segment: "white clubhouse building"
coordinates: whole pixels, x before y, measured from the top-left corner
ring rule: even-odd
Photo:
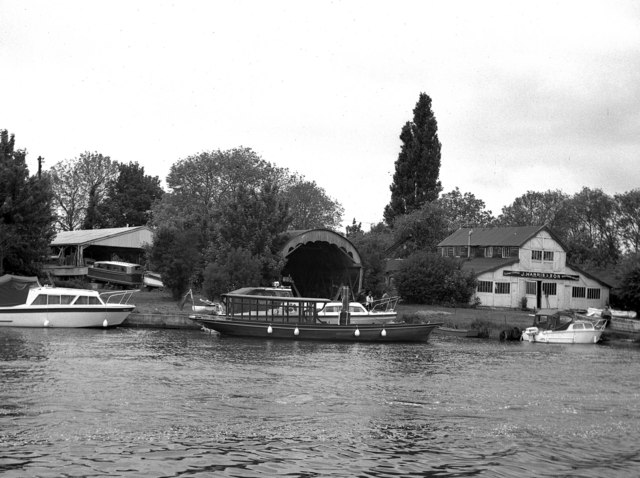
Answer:
[[[478,283],[474,299],[478,298],[481,306],[513,308],[521,307],[524,296],[528,308],[574,309],[603,308],[608,305],[611,286],[599,279],[566,262],[567,256],[565,248],[547,226],[529,226],[525,227],[485,228],[461,228],[437,245],[440,255],[465,259],[461,268],[475,272]]]

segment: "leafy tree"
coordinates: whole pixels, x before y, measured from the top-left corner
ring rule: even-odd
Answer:
[[[150,222],[152,206],[163,197],[164,192],[160,185],[160,178],[145,175],[144,168],[135,161],[128,164],[118,164],[119,173],[116,179],[111,180],[107,186],[106,197],[97,207],[97,216],[94,221],[95,226],[102,228],[134,226],[144,225]]]
[[[352,223],[350,226],[346,226],[346,237],[352,240],[355,238],[364,234],[364,232],[362,229],[362,223],[357,223],[355,218],[353,218]]]
[[[637,254],[640,250],[640,189],[636,189],[622,194],[614,195],[614,199],[617,204],[619,215],[619,228],[622,244],[631,252]]]
[[[52,191],[49,179],[46,174],[40,178],[36,176],[29,176],[26,161],[26,150],[15,150],[15,137],[6,130],[0,130],[0,276],[6,271],[18,274],[37,274],[37,262],[45,257],[53,234]]]
[[[97,227],[98,214],[96,210],[102,202],[106,196],[107,184],[116,178],[119,166],[108,157],[98,153],[84,152],[77,158],[57,163],[51,170],[53,181],[54,196],[57,208],[57,224],[61,230],[90,229]]]
[[[201,253],[197,246],[197,232],[192,230],[183,230],[173,227],[163,227],[156,231],[150,253],[150,260],[154,267],[162,276],[163,283],[172,293],[173,298],[177,300],[181,298],[188,289],[193,280],[194,270],[201,259]]]
[[[617,206],[614,200],[600,189],[590,189],[585,187],[566,202],[561,212],[562,216],[562,224],[561,235],[568,249],[567,254],[571,262],[585,266],[605,267],[616,263],[620,257],[620,246],[618,228],[618,213]]]
[[[632,310],[639,314],[640,314],[640,255],[635,255],[627,260],[623,267],[623,274],[617,299],[621,307],[627,310]]]
[[[485,210],[486,204],[480,199],[476,198],[474,194],[467,192],[462,194],[457,186],[455,189],[448,193],[443,194],[437,201],[438,204],[444,212],[448,223],[448,235],[454,232],[461,227],[484,227],[493,223],[494,219],[491,212]]]
[[[559,190],[549,190],[545,192],[540,192],[528,191],[523,195],[515,199],[511,205],[502,208],[502,214],[498,217],[497,222],[499,226],[540,226],[547,225],[558,232],[565,228],[562,223],[563,216],[559,213],[561,213],[569,196]]]
[[[245,286],[256,285],[260,285],[262,281],[262,264],[260,258],[253,255],[247,249],[241,248],[233,248],[226,254],[219,257],[213,262],[209,263],[205,269],[202,292],[208,299],[213,300],[217,298],[223,293]]]
[[[291,185],[285,188],[283,194],[285,199],[288,203],[292,220],[291,227],[294,229],[304,229],[323,228],[336,229],[340,227],[344,210],[342,206],[336,201],[328,196],[323,188],[319,187],[314,181],[308,181],[302,178],[294,177]]]
[[[281,267],[279,252],[280,243],[276,240],[288,227],[291,221],[287,205],[282,202],[278,189],[274,184],[264,183],[260,190],[248,189],[242,187],[236,192],[235,199],[227,204],[223,209],[220,219],[216,250],[214,260],[219,261],[221,256],[239,248],[246,249],[250,254],[259,258],[262,263],[263,283],[267,284],[278,278]]]
[[[435,202],[426,204],[421,208],[411,213],[397,218],[394,224],[394,238],[396,242],[400,247],[395,248],[395,252],[398,257],[406,257],[417,251],[424,251],[428,252],[435,251],[437,244],[449,235],[449,228],[450,222],[446,212],[439,203]]]
[[[364,271],[363,284],[365,289],[370,290],[376,296],[381,296],[385,291],[385,282],[386,252],[393,242],[393,235],[387,226],[373,228],[366,234],[359,234],[348,236],[360,254]]]
[[[431,99],[426,93],[421,93],[418,101],[413,111],[414,117],[412,122],[407,122],[402,129],[400,137],[402,143],[400,152],[395,164],[395,171],[390,189],[391,193],[391,202],[385,207],[384,218],[388,225],[392,225],[394,220],[397,216],[407,214],[420,208],[425,204],[436,200],[442,188],[439,178],[441,159],[441,145],[437,133],[437,123],[431,108]]]
[[[460,262],[452,258],[443,257],[436,254],[430,254],[420,251],[407,258],[403,267],[396,276],[396,284],[399,292],[408,302],[423,304],[468,304],[475,290],[476,280],[472,272],[462,272]]]

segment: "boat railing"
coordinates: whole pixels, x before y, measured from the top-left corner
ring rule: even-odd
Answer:
[[[327,299],[292,297],[283,297],[248,295],[229,295],[223,295],[223,301],[226,311],[226,315],[228,319],[281,323],[319,323],[317,303],[326,303]]]
[[[400,299],[399,295],[393,297],[383,298],[374,301],[371,308],[370,312],[394,312],[398,303]]]
[[[127,305],[133,294],[138,291],[134,290],[128,290],[126,291],[120,291],[104,292],[100,294],[106,304],[112,304]]]

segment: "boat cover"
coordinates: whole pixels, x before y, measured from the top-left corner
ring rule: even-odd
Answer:
[[[0,277],[0,306],[5,307],[25,304],[27,299],[28,293],[31,288],[40,286],[40,284],[37,277],[28,277],[9,275],[4,275]]]

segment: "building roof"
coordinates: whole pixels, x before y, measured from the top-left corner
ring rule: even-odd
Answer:
[[[474,258],[462,261],[461,269],[464,271],[470,271],[477,275],[499,269],[506,266],[519,262],[519,258]]]
[[[437,245],[438,247],[459,246],[477,246],[481,247],[492,246],[515,246],[520,247],[530,239],[536,236],[540,231],[545,230],[557,239],[546,226],[522,226],[518,227],[502,227],[480,228],[460,228]]]
[[[57,234],[53,241],[51,242],[51,246],[68,246],[72,245],[79,246],[100,245],[105,246],[142,248],[144,244],[150,244],[153,239],[153,234],[150,228],[146,226],[139,226],[135,227],[127,227],[85,230],[63,231]]]

